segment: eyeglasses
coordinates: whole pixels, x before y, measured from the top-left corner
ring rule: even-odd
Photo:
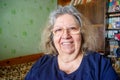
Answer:
[[[65,29],[66,28],[61,27],[53,28],[52,31],[53,35],[56,36],[62,36],[62,34],[66,32],[67,33],[72,35],[76,35],[76,34],[80,33],[80,27],[78,26],[74,27],[69,27]]]

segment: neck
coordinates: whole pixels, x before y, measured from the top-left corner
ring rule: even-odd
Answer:
[[[59,69],[67,73],[68,74],[72,73],[73,72],[76,70],[77,70],[81,63],[83,56],[83,54],[78,54],[77,56],[73,58],[74,57],[69,56],[71,57],[67,56],[65,57],[58,55],[58,63]]]

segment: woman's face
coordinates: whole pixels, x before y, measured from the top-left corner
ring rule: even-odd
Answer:
[[[81,40],[80,30],[80,26],[74,16],[67,14],[65,14],[60,16],[56,19],[52,32],[53,30],[53,41],[56,48],[58,52],[58,54],[65,54],[63,53],[67,54],[71,54],[74,53],[78,54],[80,52]]]

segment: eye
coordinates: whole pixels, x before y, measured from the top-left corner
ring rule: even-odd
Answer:
[[[75,31],[79,29],[78,27],[70,27],[70,28],[71,31]]]
[[[55,33],[58,33],[62,31],[62,28],[56,28],[58,29],[54,29],[53,32],[53,33],[57,34]]]

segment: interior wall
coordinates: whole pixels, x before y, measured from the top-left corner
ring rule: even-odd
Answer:
[[[39,48],[40,42],[40,36],[49,14],[51,11],[52,10],[56,8],[57,4],[57,0],[0,0],[0,60],[11,58],[19,56],[27,55],[35,53],[37,53],[41,52],[41,49]]]

